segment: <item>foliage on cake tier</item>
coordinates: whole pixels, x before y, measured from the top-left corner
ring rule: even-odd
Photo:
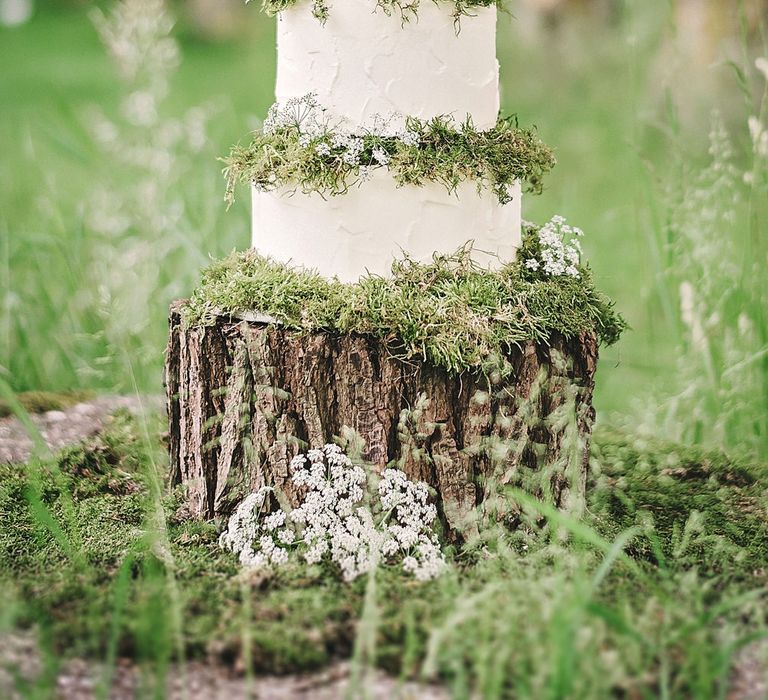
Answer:
[[[392,351],[404,359],[420,357],[456,373],[467,370],[498,371],[505,350],[526,341],[546,342],[555,333],[570,339],[593,330],[606,345],[616,342],[627,325],[611,301],[594,287],[589,268],[578,258],[580,230],[568,226],[560,216],[542,227],[527,223],[517,259],[492,272],[473,263],[471,243],[451,255],[435,255],[430,263],[420,263],[407,257],[393,262],[391,278],[367,275],[352,285],[325,278],[314,272],[278,263],[251,251],[233,254],[204,270],[202,282],[184,307],[185,326],[213,324],[218,314],[256,311],[267,315],[290,329],[365,334],[401,345]]]
[[[381,10],[386,16],[399,15],[403,23],[418,20],[419,7],[422,0],[376,0],[374,6],[376,10]],[[503,0],[439,0],[445,5],[451,6],[453,19],[458,23],[463,16],[471,17],[476,8],[489,7],[497,7],[502,9],[505,4]],[[262,0],[262,9],[268,16],[273,16],[297,4],[301,0]],[[330,15],[331,5],[325,0],[312,0],[312,15],[324,24]],[[246,0],[247,4],[252,0]]]
[[[400,115],[376,116],[369,126],[356,133],[350,125],[332,117],[311,94],[271,107],[262,130],[254,133],[252,142],[246,146],[236,145],[226,160],[227,198],[231,203],[237,183],[252,183],[263,191],[290,186],[305,193],[316,192],[324,196],[340,195],[369,179],[376,169],[387,169],[398,185],[421,186],[430,182],[440,183],[451,193],[464,181],[476,181],[478,190],[491,189],[501,203],[511,201],[511,185],[518,181],[526,183],[528,192],[541,193],[544,176],[556,163],[553,153],[539,138],[534,130],[520,128],[515,117],[502,117],[491,130],[479,131],[469,118],[459,125],[451,116],[438,116],[428,121]]]

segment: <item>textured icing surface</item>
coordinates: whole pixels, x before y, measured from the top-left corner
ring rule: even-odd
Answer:
[[[375,172],[371,180],[353,188],[347,194],[325,199],[315,193],[307,195],[289,190],[266,192],[253,188],[253,247],[259,252],[276,260],[314,268],[326,277],[337,276],[344,282],[356,281],[365,270],[389,277],[392,260],[404,251],[417,260],[428,261],[434,252],[453,253],[470,239],[475,241],[474,259],[485,267],[495,268],[513,258],[520,241],[521,215],[521,194],[519,186],[515,188],[513,201],[503,206],[488,190],[478,194],[475,182],[462,183],[455,194],[449,194],[442,185],[432,184],[398,188],[387,171],[383,169]]]
[[[375,7],[375,0],[332,0],[330,16],[324,26],[314,18],[307,3],[301,2],[278,15],[278,69],[276,95],[278,102],[314,92],[322,104],[336,114],[360,125],[368,124],[376,113],[386,115],[393,112],[428,119],[438,115],[452,114],[461,122],[470,114],[479,129],[491,128],[495,124],[499,109],[498,77],[499,73],[495,50],[496,7],[476,8],[471,17],[463,17],[458,35],[449,4],[420,0],[417,18],[403,25],[398,12],[389,17]]]

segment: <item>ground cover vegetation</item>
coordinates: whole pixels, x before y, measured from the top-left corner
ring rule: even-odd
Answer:
[[[460,549],[447,548],[448,568],[434,581],[419,583],[398,568],[385,568],[346,584],[330,564],[293,560],[275,569],[241,570],[237,556],[218,545],[226,523],[187,521],[179,492],[167,493],[159,486],[165,472],[161,417],[138,419],[118,413],[104,434],[52,457],[0,469],[0,567],[4,597],[3,628],[33,628],[48,659],[48,675],[39,679],[38,691],[53,681],[56,665],[69,655],[87,655],[105,662],[105,683],[116,657],[128,654],[143,662],[159,685],[173,659],[214,658],[257,671],[274,672],[312,669],[353,654],[360,665],[377,664],[397,674],[440,678],[461,698],[478,691],[486,698],[607,697],[611,695],[714,698],[726,690],[740,648],[765,633],[768,520],[763,505],[768,486],[764,465],[701,449],[638,438],[605,428],[596,433],[585,517],[579,520],[556,512],[518,492],[506,494],[520,506],[522,525],[514,534],[491,526]]]

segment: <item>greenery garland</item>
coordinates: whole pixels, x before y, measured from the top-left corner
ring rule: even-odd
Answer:
[[[353,134],[343,125],[335,124],[311,94],[291,100],[282,107],[273,106],[261,132],[255,132],[251,144],[233,146],[228,158],[224,159],[227,182],[227,201],[231,203],[237,183],[252,183],[265,191],[285,186],[295,187],[304,193],[317,192],[324,196],[345,194],[350,187],[369,178],[375,169],[387,168],[399,186],[410,185],[421,186],[428,182],[441,183],[451,193],[464,181],[475,180],[479,190],[490,188],[502,204],[511,200],[510,188],[517,180],[526,183],[528,192],[541,193],[543,177],[556,163],[553,153],[537,136],[534,129],[520,129],[515,117],[500,118],[494,127],[486,131],[477,130],[469,118],[458,126],[450,116],[440,116],[427,121],[407,116],[404,128],[393,134],[386,119],[380,118],[366,133]]]
[[[376,9],[382,10],[385,15],[390,16],[398,13],[404,23],[418,18],[418,11],[421,0],[376,0]],[[432,0],[436,2],[449,2],[453,4],[452,18],[458,23],[463,16],[471,16],[478,7],[496,7],[500,9],[504,8],[504,0]],[[300,0],[263,0],[262,9],[268,16],[274,16],[287,9],[297,4]],[[330,8],[327,0],[312,0],[312,15],[324,24],[329,16]],[[251,0],[246,0],[247,4]]]
[[[579,264],[578,274],[548,274],[542,269],[534,270],[527,264],[532,258],[548,259],[538,233],[544,229],[528,224],[517,260],[496,271],[485,270],[472,261],[469,245],[452,255],[436,255],[431,263],[423,264],[407,258],[393,262],[391,278],[367,275],[352,285],[326,279],[315,272],[280,264],[251,251],[236,253],[204,270],[202,282],[183,309],[183,321],[188,326],[210,326],[221,313],[259,312],[294,330],[365,334],[398,343],[392,353],[403,359],[423,358],[450,371],[480,370],[488,373],[504,367],[503,354],[513,346],[528,341],[547,342],[554,332],[571,339],[586,331],[595,331],[604,344],[616,342],[627,325],[610,300],[595,289],[588,268]]]

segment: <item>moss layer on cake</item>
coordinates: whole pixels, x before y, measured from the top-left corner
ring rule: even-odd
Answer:
[[[421,0],[377,0],[371,5],[377,10],[381,10],[386,16],[399,15],[404,23],[418,20],[419,5]],[[473,11],[480,7],[497,7],[504,10],[505,0],[440,0],[445,4],[451,6],[454,19],[457,23],[464,16],[471,17]],[[263,0],[262,9],[268,16],[273,16],[297,4],[300,0]],[[327,20],[330,14],[330,0],[312,0],[312,14],[323,23]]]
[[[340,195],[369,178],[374,170],[386,168],[399,186],[421,186],[431,182],[441,184],[451,193],[464,181],[476,181],[478,190],[490,189],[503,204],[511,200],[510,186],[520,180],[531,193],[541,193],[544,177],[556,164],[554,154],[539,138],[534,129],[521,129],[514,117],[501,118],[493,128],[485,131],[478,130],[470,120],[457,125],[452,118],[443,116],[426,121],[409,117],[401,135],[385,135],[372,132],[355,135],[340,131],[309,94],[282,111],[273,109],[263,131],[254,133],[251,143],[245,146],[235,145],[226,159],[227,197],[231,202],[237,183],[254,184],[263,191],[289,186],[307,194],[315,192],[325,196]]]
[[[391,342],[393,353],[402,359],[421,358],[452,371],[497,369],[507,349],[530,340],[546,344],[554,333],[570,338],[593,330],[606,345],[615,342],[627,325],[608,298],[595,289],[588,267],[580,267],[578,276],[550,276],[532,274],[521,258],[496,271],[485,270],[472,261],[469,245],[451,255],[436,255],[431,263],[419,263],[407,258],[394,262],[391,277],[364,276],[354,285],[327,279],[314,272],[274,262],[251,251],[235,253],[204,270],[202,282],[184,308],[185,325],[211,325],[218,314],[258,312],[289,328],[311,332],[360,333]],[[537,231],[534,227],[527,232],[527,238]]]

